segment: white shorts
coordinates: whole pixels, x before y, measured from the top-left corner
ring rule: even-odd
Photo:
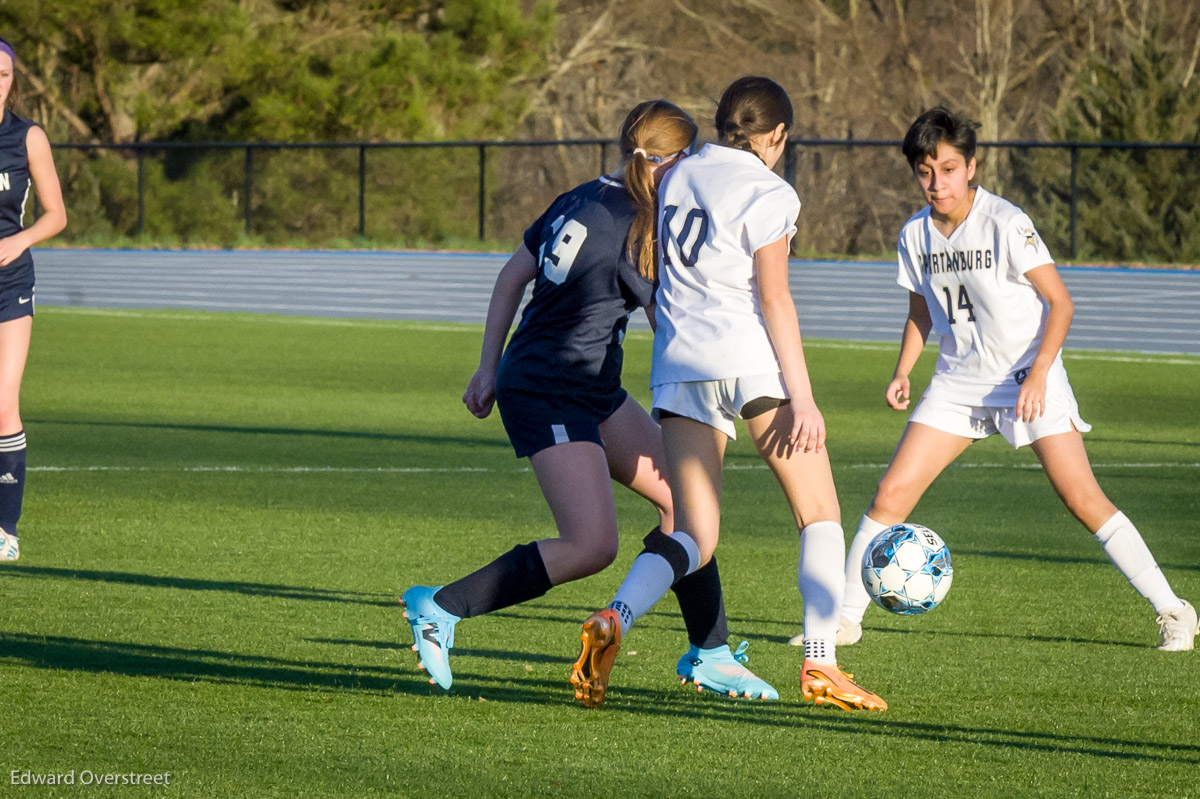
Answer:
[[[1071,392],[1057,392],[1047,395],[1045,413],[1030,422],[1023,422],[1018,418],[1014,407],[968,405],[941,398],[931,387],[922,397],[908,420],[948,433],[972,439],[982,439],[999,432],[1015,449],[1027,445],[1041,438],[1076,430],[1082,433],[1090,432],[1091,426],[1081,418],[1075,398]]]
[[[653,387],[653,415],[656,421],[660,419],[659,411],[665,411],[701,422],[723,432],[731,439],[736,439],[734,420],[741,418],[741,412],[746,403],[759,398],[789,399],[789,395],[781,372],[717,380],[668,383]]]

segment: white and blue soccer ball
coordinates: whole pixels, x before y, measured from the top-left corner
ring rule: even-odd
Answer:
[[[872,600],[881,607],[893,613],[907,615],[921,614],[934,608],[944,599],[952,583],[953,569],[949,550],[940,536],[928,528],[918,524],[902,523],[884,530],[873,539],[865,552],[862,564],[863,583]]]

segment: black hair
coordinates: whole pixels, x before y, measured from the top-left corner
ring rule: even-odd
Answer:
[[[779,124],[783,124],[785,133],[792,129],[794,122],[793,107],[785,90],[773,80],[760,76],[745,76],[733,82],[724,92],[718,105],[715,120],[716,133],[722,144],[753,152],[748,137],[772,132]]]
[[[910,166],[913,170],[928,157],[935,157],[940,143],[944,142],[956,149],[968,163],[975,157],[976,141],[976,130],[980,125],[964,115],[952,112],[943,106],[938,106],[921,114],[912,124],[906,134],[901,149]]]

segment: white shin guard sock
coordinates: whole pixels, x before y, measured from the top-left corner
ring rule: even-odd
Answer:
[[[878,534],[889,527],[865,515],[861,518],[858,528],[849,548],[845,564],[845,593],[840,615],[856,623],[860,623],[871,601],[862,581],[862,561],[869,545]]]
[[[617,612],[620,619],[622,636],[626,634],[636,620],[646,613],[668,592],[675,581],[685,575],[677,575],[668,559],[658,553],[643,551],[635,560],[609,607]],[[694,540],[685,532],[677,531],[668,535],[687,552],[687,575],[699,568],[700,551]]]
[[[1118,511],[1093,534],[1101,544],[1110,560],[1137,591],[1151,603],[1157,614],[1181,607],[1183,603],[1172,590],[1137,529],[1122,512]]]
[[[825,521],[807,525],[801,532],[798,583],[803,603],[805,651],[809,658],[811,648],[815,653],[819,648],[823,662],[835,663],[834,642],[836,637],[843,600],[845,581],[841,569],[846,552],[843,528],[837,522]],[[818,648],[810,647],[810,642],[822,642]]]

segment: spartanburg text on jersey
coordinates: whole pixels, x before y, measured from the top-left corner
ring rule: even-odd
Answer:
[[[934,330],[940,337],[939,356],[932,384],[944,398],[970,405],[1010,406],[1016,402],[1022,383],[1040,348],[1048,308],[1025,275],[1031,268],[1055,263],[1028,215],[1009,201],[978,187],[969,214],[947,239],[933,223],[928,206],[906,222],[899,236],[898,284],[925,297]],[[1047,391],[1070,390],[1060,352],[1051,368]]]
[[[769,169],[755,153],[715,144],[706,144],[698,154],[683,159],[665,177],[659,189],[661,254],[651,386],[677,382],[724,379],[779,372],[780,366],[768,336],[759,301],[753,255],[759,248],[794,234],[801,203],[792,186]]]
[[[639,273],[626,254],[626,239],[636,209],[622,183],[603,176],[559,196],[544,214],[525,231],[524,244],[535,256],[537,268],[532,295],[500,363],[496,388],[538,394],[558,394],[565,391],[606,396],[619,391],[623,355],[621,347],[630,312],[653,301],[653,284]]]
[[[0,239],[23,231],[23,217],[31,186],[26,141],[28,130],[35,124],[5,109],[0,124]],[[33,260],[30,251],[26,250],[6,267],[0,269],[0,285],[29,280],[29,272],[32,268]]]

